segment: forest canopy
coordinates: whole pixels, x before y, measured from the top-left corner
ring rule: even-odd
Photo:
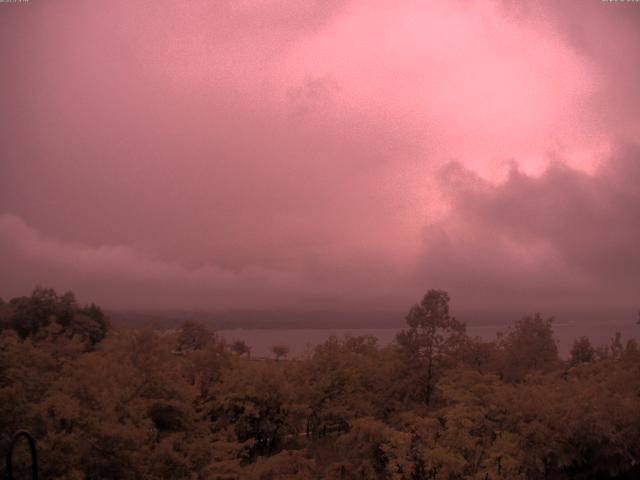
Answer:
[[[407,326],[389,346],[370,336],[331,337],[304,357],[293,357],[285,344],[273,345],[273,359],[252,358],[250,346],[241,341],[228,344],[205,324],[189,321],[177,330],[113,328],[98,305],[81,306],[71,291],[60,295],[52,289],[36,288],[31,295],[0,302],[0,447],[6,451],[11,433],[27,428],[37,440],[42,479],[382,479],[405,480],[440,479],[628,479],[640,477],[640,351],[635,340],[625,341],[613,332],[609,345],[592,345],[586,336],[575,341],[568,360],[560,359],[553,333],[553,320],[537,314],[523,317],[491,342],[468,336],[464,323],[452,316],[448,292],[431,290],[407,313]]]

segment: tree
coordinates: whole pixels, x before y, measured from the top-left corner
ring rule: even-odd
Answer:
[[[623,353],[624,349],[621,338],[621,332],[616,332],[615,336],[611,340],[610,346],[610,350],[612,358],[617,359],[621,358]]]
[[[425,294],[420,304],[414,305],[407,316],[406,320],[410,328],[399,333],[397,339],[401,349],[409,361],[409,369],[417,369],[421,377],[417,379],[422,391],[424,402],[429,405],[431,400],[437,373],[436,369],[451,360],[464,339],[466,330],[465,324],[458,321],[449,315],[449,307],[450,297],[446,291],[432,289]]]
[[[274,369],[271,362],[237,362],[232,371],[228,371],[208,406],[210,410],[208,414],[213,428],[230,432],[235,431],[237,442],[246,443],[248,460],[254,460],[257,455],[270,455],[279,451],[286,434],[295,434],[299,427],[293,422],[291,403],[294,392],[289,383],[283,369]]]
[[[251,348],[247,345],[245,341],[237,339],[230,346],[230,350],[238,356],[247,355],[248,359],[250,356]]]
[[[77,303],[74,293],[70,291],[60,296],[51,288],[36,287],[30,296],[13,298],[4,313],[7,318],[1,322],[16,331],[21,338],[29,338],[40,341],[50,337],[55,339],[60,336],[65,336],[69,338],[77,337],[84,343],[86,348],[90,350],[105,337],[109,329],[109,322],[102,310],[95,303],[81,308]]]
[[[489,370],[491,363],[495,356],[495,351],[496,347],[494,342],[484,342],[481,338],[476,336],[477,337],[467,337],[462,344],[459,357],[463,365],[482,373]]]
[[[180,329],[180,333],[177,342],[177,350],[184,352],[185,351],[189,351],[202,350],[213,341],[215,341],[215,333],[202,323],[191,321],[185,321]]]
[[[625,349],[622,342],[621,334],[620,332],[616,332],[615,336],[611,338],[609,345],[600,345],[596,350],[596,356],[600,359],[620,359],[623,354]]]
[[[570,365],[576,365],[580,363],[586,363],[591,362],[595,359],[596,355],[596,349],[592,345],[590,341],[587,337],[584,336],[579,339],[574,341],[573,346],[570,353]]]
[[[286,358],[289,353],[289,349],[286,345],[280,344],[272,347],[272,351],[276,357],[276,360],[280,360],[282,358]]]
[[[215,336],[201,349],[193,350],[184,359],[183,370],[183,374],[186,380],[192,385],[197,387],[200,395],[200,400],[204,401],[210,398],[212,389],[222,378],[224,369],[228,367],[230,362],[229,355],[225,342]]]
[[[10,322],[13,311],[12,306],[5,302],[0,299],[0,333],[5,329],[10,328]]]
[[[396,364],[386,350],[382,351],[376,345],[376,338],[371,336],[342,337],[331,336],[323,343],[316,346],[312,358],[303,362],[291,362],[293,368],[299,367],[299,384],[303,387],[298,391],[304,396],[300,401],[308,406],[308,422],[307,426],[309,435],[317,437],[324,436],[334,428],[340,431],[346,428],[350,420],[356,417],[382,414],[389,406],[387,395],[390,389],[388,379],[393,377],[390,371]]]
[[[88,343],[90,349],[106,337],[110,326],[109,321],[100,307],[93,303],[78,310],[71,320],[70,326],[67,330],[71,332],[71,335],[79,335],[83,342]]]
[[[59,300],[55,290],[38,286],[33,291],[30,297],[22,297],[12,298],[11,303],[15,309],[10,322],[10,326],[16,331],[21,338],[36,335],[43,327],[47,327],[51,322],[55,320],[58,307]]]
[[[527,373],[537,370],[548,371],[558,366],[559,361],[557,345],[553,335],[553,318],[544,319],[537,313],[533,316],[528,316],[517,322],[510,328],[506,334],[499,338],[498,344],[502,354],[502,360],[501,373],[504,379],[512,381],[522,380]]]

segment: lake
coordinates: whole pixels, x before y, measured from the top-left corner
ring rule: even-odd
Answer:
[[[290,348],[290,357],[302,356],[311,351],[317,345],[324,342],[332,335],[340,337],[347,335],[355,336],[370,335],[377,337],[381,345],[386,345],[393,341],[400,328],[385,328],[363,329],[358,329],[233,329],[219,330],[218,334],[227,341],[244,340],[252,349],[252,357],[274,357],[271,348],[275,345],[284,344]],[[553,327],[555,337],[558,342],[560,355],[564,358],[568,356],[574,340],[583,336],[587,336],[594,346],[608,344],[616,332],[621,332],[623,343],[632,338],[640,339],[640,326],[631,321],[626,323],[599,323],[595,324],[565,323],[554,323]],[[496,338],[496,334],[507,329],[507,325],[481,325],[471,326],[467,325],[467,333],[471,336],[477,336],[485,340],[491,340]]]

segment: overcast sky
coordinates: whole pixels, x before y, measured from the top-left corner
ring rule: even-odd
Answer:
[[[36,284],[74,290],[82,302],[94,301],[108,307],[268,308],[366,310],[403,308],[418,300],[429,287],[447,289],[459,305],[640,306],[640,4],[596,0],[532,2],[464,1],[413,2],[327,1],[54,1],[32,0],[27,3],[0,5],[0,297],[28,294]]]

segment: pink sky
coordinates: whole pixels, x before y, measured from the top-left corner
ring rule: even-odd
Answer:
[[[128,1],[92,2],[32,0],[22,4],[0,4],[0,262],[0,297],[27,294],[37,283],[75,291],[81,300],[117,307],[397,309],[407,307],[429,288],[446,288],[460,304],[491,305],[506,302],[516,306],[595,305],[640,306],[640,176],[640,4],[596,0],[528,2],[458,0],[448,2],[282,1]]]

